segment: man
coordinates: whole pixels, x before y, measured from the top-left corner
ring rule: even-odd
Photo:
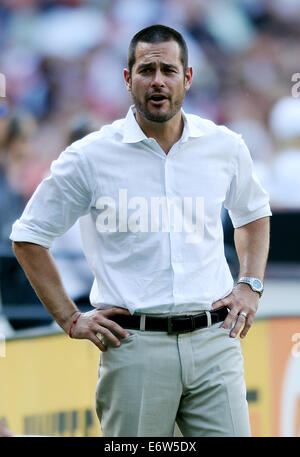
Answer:
[[[21,218],[14,225],[11,237],[14,242],[15,253],[42,302],[57,322],[72,338],[88,338],[102,351],[96,397],[96,408],[104,436],[173,436],[175,420],[184,436],[249,436],[250,432],[242,356],[238,334],[244,338],[253,322],[262,286],[268,251],[270,210],[267,195],[252,174],[252,163],[248,150],[239,135],[197,116],[185,114],[181,108],[185,93],[191,86],[193,71],[188,65],[186,44],[178,32],[165,26],[155,25],[142,30],[133,37],[129,47],[128,68],[124,72],[125,83],[134,101],[127,116],[71,145],[52,166],[52,174],[40,185]],[[95,278],[90,297],[95,310],[82,314],[66,294],[49,251],[53,239],[68,229],[80,216],[84,249]],[[235,286],[225,259],[220,214],[223,203],[228,208],[235,227],[235,242],[240,264],[240,283]]]

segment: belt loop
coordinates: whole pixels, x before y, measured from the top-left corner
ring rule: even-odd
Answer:
[[[145,314],[142,314],[140,317],[140,329],[141,331],[145,331],[145,321],[146,317]]]
[[[211,313],[209,311],[205,311],[207,318],[207,327],[210,327],[212,324]]]

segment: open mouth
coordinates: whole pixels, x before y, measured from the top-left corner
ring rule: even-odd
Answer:
[[[150,102],[155,105],[160,105],[167,101],[167,97],[165,95],[161,94],[154,94],[150,96],[149,99]]]

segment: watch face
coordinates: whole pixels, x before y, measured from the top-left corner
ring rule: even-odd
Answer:
[[[260,289],[262,288],[262,284],[260,280],[256,279],[253,281],[253,287],[256,289]]]

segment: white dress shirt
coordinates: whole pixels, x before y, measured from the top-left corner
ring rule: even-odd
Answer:
[[[136,121],[132,106],[125,119],[118,120],[72,144],[52,163],[50,176],[43,180],[28,203],[21,218],[14,223],[11,235],[11,240],[32,242],[50,248],[54,239],[70,228],[79,217],[84,251],[95,278],[90,296],[91,304],[100,308],[115,306],[127,308],[130,312],[165,313],[175,314],[210,309],[212,303],[230,293],[233,286],[233,280],[224,254],[223,233],[220,215],[223,203],[228,211],[235,228],[271,214],[268,196],[253,174],[253,164],[248,150],[240,135],[210,121],[183,112],[184,128],[181,138],[166,155],[155,139],[146,137]]]

